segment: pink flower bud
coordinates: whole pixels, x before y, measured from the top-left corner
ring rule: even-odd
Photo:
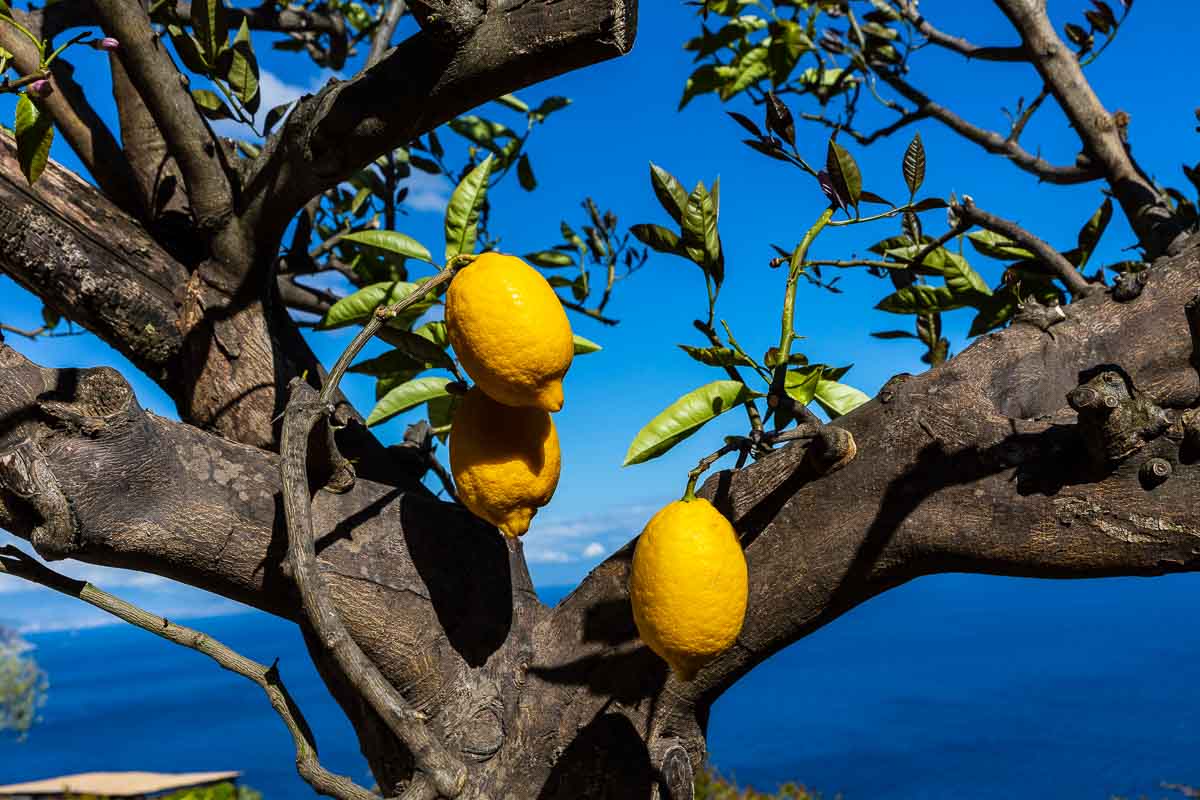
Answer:
[[[112,37],[106,37],[99,39],[91,40],[87,43],[94,49],[106,51],[113,51],[118,49],[120,45],[119,41]]]
[[[49,80],[45,79],[40,79],[28,85],[26,93],[34,97],[43,98],[48,96],[53,92],[53,88]]]

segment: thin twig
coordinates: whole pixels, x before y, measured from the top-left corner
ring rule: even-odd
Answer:
[[[604,316],[596,310],[588,308],[578,303],[567,300],[560,296],[560,302],[564,307],[593,319],[602,324],[610,326],[614,326],[618,324],[619,320]]]
[[[465,768],[430,731],[425,714],[413,708],[372,662],[348,633],[317,565],[307,466],[309,437],[315,426],[331,413],[339,382],[351,362],[382,325],[452,278],[456,271],[474,256],[460,256],[451,260],[438,274],[421,282],[408,296],[388,307],[379,309],[339,357],[319,394],[302,380],[294,380],[285,413],[280,446],[284,507],[288,540],[288,560],[308,623],[345,678],[411,753],[417,772],[404,798],[428,800],[438,796],[454,798],[460,794],[468,776]]]
[[[970,197],[964,197],[962,202],[952,207],[957,213],[962,221],[978,226],[1002,235],[1027,249],[1054,270],[1076,299],[1089,293],[1093,288],[1083,277],[1078,270],[1055,249],[1044,241],[1015,223],[979,209]]]
[[[0,573],[17,577],[79,599],[117,618],[162,638],[206,655],[223,668],[247,678],[262,689],[276,713],[284,723],[292,737],[296,752],[296,763],[299,774],[318,793],[343,800],[380,800],[379,796],[359,786],[348,778],[329,772],[319,762],[312,733],[302,713],[287,691],[275,665],[268,667],[243,656],[202,632],[170,622],[99,589],[89,583],[70,578],[49,568],[14,546],[0,547]]]

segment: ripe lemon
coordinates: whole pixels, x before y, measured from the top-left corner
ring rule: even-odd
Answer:
[[[540,409],[512,407],[496,402],[475,386],[466,393],[455,415],[450,433],[450,463],[459,498],[474,514],[498,527],[506,536],[515,537],[524,534],[538,508],[548,503],[558,484],[561,462],[558,438],[550,413]]]
[[[488,396],[510,406],[528,406],[554,412],[563,406],[562,379],[570,365],[574,352],[573,336],[565,312],[555,292],[542,275],[517,257],[485,252],[456,274],[447,292],[445,315],[450,342],[467,373]]]
[[[702,666],[733,644],[742,627],[747,603],[748,577],[745,557],[731,524],[706,499],[685,499],[667,505],[651,518],[637,541],[630,580],[630,594],[634,618],[642,640],[685,680],[691,680]]]

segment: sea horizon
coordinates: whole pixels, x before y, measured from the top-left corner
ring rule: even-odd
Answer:
[[[957,798],[1139,797],[1179,799],[1161,783],[1200,783],[1193,756],[1200,742],[1200,689],[1192,678],[1200,655],[1200,635],[1189,627],[1200,580],[1192,576],[1064,582],[953,575],[920,579],[872,600],[764,663],[715,703],[709,724],[709,758],[721,773],[766,791],[790,779],[846,800]],[[268,800],[313,797],[295,773],[290,739],[256,687],[199,655],[119,623],[26,634],[52,685],[40,721],[24,744],[0,738],[0,784],[99,769],[236,770]],[[372,781],[351,729],[315,674],[294,624],[255,612],[189,618],[186,622],[265,664],[279,657],[282,676],[313,725],[325,765],[369,786]],[[572,587],[538,587],[542,597],[554,603]]]

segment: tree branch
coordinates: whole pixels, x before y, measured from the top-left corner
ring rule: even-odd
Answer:
[[[1152,257],[1165,252],[1182,233],[1164,199],[1134,162],[1123,138],[1124,131],[1104,107],[1085,77],[1077,56],[1059,37],[1047,15],[1044,2],[1033,0],[995,0],[996,4],[1021,34],[1025,47],[1032,55],[1032,62],[1080,138],[1084,152],[1109,184],[1142,245]]]
[[[398,144],[405,143],[489,99],[545,79],[628,52],[636,31],[636,0],[532,0],[528,2],[493,5],[467,38],[451,45],[424,30],[390,51],[375,65],[346,82],[332,82],[316,95],[299,103],[280,132],[268,142],[247,177],[242,216],[272,248],[280,240],[287,224],[304,204]]]
[[[307,620],[326,650],[332,655],[344,677],[384,721],[388,728],[412,754],[418,770],[437,791],[428,796],[458,797],[465,783],[467,773],[462,763],[448,753],[426,726],[427,716],[411,707],[381,673],[375,663],[366,656],[347,631],[318,570],[308,491],[309,481],[306,467],[309,436],[330,411],[307,384],[297,381],[293,385],[284,421],[280,463],[288,537],[288,559]]]
[[[1057,184],[1075,184],[1088,182],[1099,179],[1102,175],[1092,167],[1066,166],[1055,165],[1025,150],[1016,141],[995,132],[977,126],[965,120],[947,108],[937,103],[897,74],[886,70],[879,70],[875,74],[916,107],[912,113],[935,118],[962,136],[984,148],[989,153],[1004,155],[1017,166],[1044,181]]]
[[[233,210],[233,190],[223,161],[224,151],[197,109],[189,93],[180,80],[180,73],[150,25],[149,19],[140,4],[131,4],[122,0],[92,0],[104,32],[122,42],[117,55],[159,127],[184,177],[194,216],[202,229],[211,230],[221,225]]]
[[[975,225],[1002,235],[1033,253],[1055,273],[1076,299],[1084,296],[1094,289],[1083,277],[1077,269],[1054,248],[1016,223],[991,214],[978,208],[969,196],[965,196],[962,202],[951,206],[962,221]]]
[[[55,90],[41,101],[53,118],[56,126],[79,159],[111,201],[125,211],[139,217],[143,208],[133,175],[120,145],[86,98],[82,89],[73,78],[73,67],[60,57],[51,66],[51,80]],[[13,65],[23,74],[30,75],[40,71],[40,55],[32,42],[11,25],[0,23],[0,45],[13,54]],[[36,25],[31,15],[11,8],[13,16],[23,24]],[[37,26],[28,28],[37,35]]]
[[[216,640],[196,630],[170,622],[99,589],[89,583],[72,579],[41,564],[12,545],[0,548],[0,573],[20,578],[81,600],[123,621],[166,640],[206,655],[224,669],[244,677],[260,687],[292,738],[296,754],[296,764],[298,773],[318,793],[343,800],[381,800],[378,796],[354,783],[351,779],[329,772],[319,762],[311,728],[283,684],[276,666],[267,667],[243,656]]]
[[[911,0],[896,0],[897,9],[901,15],[906,20],[931,43],[958,53],[970,59],[989,61],[1020,62],[1030,60],[1027,52],[1023,46],[999,46],[981,47],[970,42],[964,38],[947,34],[933,26],[918,10],[916,3]]]
[[[659,696],[657,731],[706,717],[709,704],[754,665],[868,599],[919,575],[951,571],[1049,577],[1082,577],[1200,570],[1200,509],[1190,500],[1200,482],[1200,466],[1180,455],[1181,423],[1170,414],[1117,411],[1110,420],[1148,421],[1134,433],[1117,430],[1118,461],[1097,462],[1091,440],[1103,430],[1066,407],[1065,397],[1088,378],[1080,374],[1109,363],[1125,368],[1144,407],[1178,409],[1200,406],[1200,375],[1193,363],[1193,343],[1184,306],[1200,293],[1200,275],[1194,268],[1200,241],[1193,239],[1185,253],[1152,266],[1144,293],[1133,303],[1115,303],[1098,293],[1071,305],[1053,340],[1034,326],[1018,325],[981,339],[949,362],[920,376],[896,376],[873,401],[838,419],[857,444],[858,458],[825,478],[809,445],[798,444],[772,453],[745,469],[712,476],[703,490],[733,522],[745,545],[751,579],[749,610],[739,642],[687,684],[660,673],[643,692]],[[616,681],[640,651],[626,596],[633,543],[600,565],[554,612],[539,663],[560,671],[562,664],[590,664],[589,684]],[[1165,458],[1175,469],[1165,484],[1145,483],[1142,466],[1152,458]],[[578,699],[561,712],[567,721],[596,713],[599,698]]]

